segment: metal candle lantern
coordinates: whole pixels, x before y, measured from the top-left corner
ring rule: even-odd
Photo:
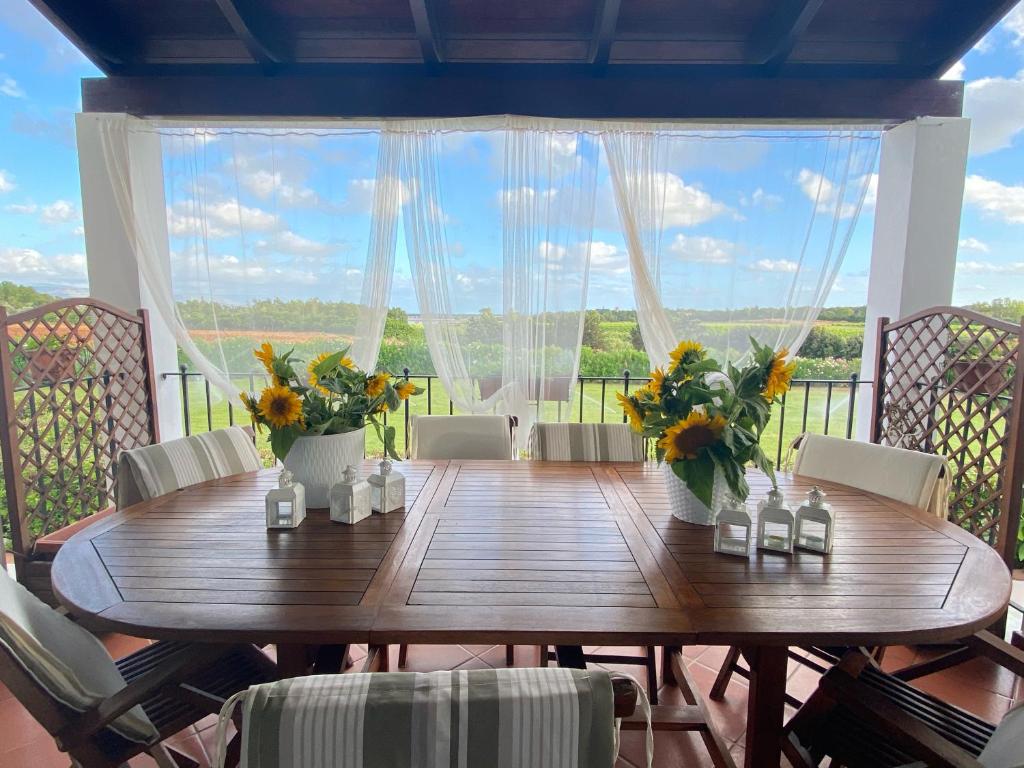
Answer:
[[[348,465],[345,470],[342,480],[334,485],[329,493],[330,513],[330,519],[335,522],[354,524],[371,515],[371,487],[367,481],[359,479],[356,466]]]
[[[270,490],[266,496],[266,525],[268,529],[287,529],[297,527],[304,519],[306,514],[305,491],[302,484],[294,481],[292,473],[287,470],[282,470],[279,479],[279,487]]]
[[[390,460],[385,459],[379,463],[379,472],[372,475],[367,479],[371,487],[371,506],[374,512],[387,513],[404,507],[406,490],[405,478],[401,473],[394,471]]]
[[[794,516],[779,488],[773,488],[758,505],[758,525],[757,548],[765,550],[792,554],[794,542]]]
[[[745,504],[734,497],[729,496],[715,515],[714,552],[744,557],[748,557],[750,553],[752,536],[752,521]]]
[[[795,547],[825,554],[830,553],[833,547],[835,530],[835,514],[830,505],[826,503],[826,494],[816,485],[808,494],[806,502],[798,509],[796,517]]]

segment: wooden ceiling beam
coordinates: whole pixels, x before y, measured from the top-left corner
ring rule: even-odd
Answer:
[[[122,31],[120,24],[106,13],[80,0],[30,0],[31,4],[59,31],[94,64],[106,74],[115,74],[130,65],[134,58],[134,53],[129,43],[130,37]]]
[[[439,36],[439,26],[436,20],[435,5],[434,0],[408,0],[413,19],[417,38],[422,52],[423,63],[429,67],[436,67],[445,61],[444,49]]]
[[[986,2],[976,1],[971,3],[953,5],[948,13],[940,16],[932,26],[933,32],[912,45],[904,58],[905,63],[923,64],[927,72],[936,77],[940,77],[959,61],[993,28],[1006,16],[1020,0],[990,0]]]
[[[797,42],[823,4],[825,0],[779,0],[770,18],[756,28],[747,43],[745,59],[748,64],[764,65],[770,68],[779,66],[785,62]]]
[[[589,57],[590,64],[602,69],[608,65],[610,57],[610,51],[615,35],[617,26],[621,0],[598,0],[594,31],[591,42]]]
[[[270,71],[288,62],[290,58],[279,32],[280,27],[259,4],[257,0],[216,0],[216,4],[238,38],[242,41],[252,58],[264,69]]]
[[[582,74],[554,67],[527,77],[510,72],[510,67],[455,73],[453,65],[432,74],[418,64],[379,74],[362,72],[308,76],[280,74],[273,78],[251,75],[124,77],[83,79],[83,110],[87,112],[125,112],[140,116],[231,118],[253,116],[272,118],[323,118],[382,117],[437,118],[497,114],[519,114],[558,118],[806,122],[820,124],[835,122],[897,122],[921,116],[957,116],[962,115],[963,83],[935,80],[748,78],[696,78],[684,72],[656,77],[622,74],[611,68],[606,77],[594,78],[588,69]]]

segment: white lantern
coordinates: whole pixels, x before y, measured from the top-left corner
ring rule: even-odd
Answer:
[[[835,514],[830,505],[826,503],[826,494],[816,485],[808,494],[806,502],[798,509],[796,519],[795,546],[804,549],[825,554],[830,553],[833,547],[835,530]]]
[[[385,458],[379,465],[379,472],[372,475],[367,479],[371,487],[371,506],[374,512],[387,513],[404,507],[406,490],[405,477],[400,473],[393,470],[391,461]]]
[[[279,476],[279,487],[270,490],[266,496],[266,525],[268,529],[284,529],[295,528],[304,520],[306,513],[304,485],[295,481],[290,471],[284,469]]]
[[[714,552],[744,557],[748,557],[750,553],[752,534],[752,521],[745,504],[734,497],[730,495],[726,499],[722,506],[715,515]]]
[[[329,495],[330,517],[332,521],[349,524],[354,524],[371,515],[371,488],[367,480],[360,480],[356,466],[348,465],[345,470],[343,479],[332,487]]]
[[[757,548],[765,550],[792,554],[794,541],[794,516],[779,488],[773,488],[758,505],[758,525]]]

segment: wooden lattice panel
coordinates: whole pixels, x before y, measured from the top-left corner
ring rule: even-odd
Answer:
[[[1017,362],[1021,327],[958,308],[934,308],[891,324],[883,318],[879,327],[879,357],[876,372],[877,389],[873,413],[872,436],[873,442],[943,455],[949,460],[952,472],[948,517],[997,549],[1012,566],[1021,511],[1021,437],[1019,404],[1022,373]]]
[[[111,505],[116,497],[116,463],[119,452],[156,442],[154,386],[145,313],[132,315],[90,299],[70,299],[11,316],[0,310],[6,335],[1,351],[4,428],[2,432],[4,471],[10,531],[18,569],[32,556],[36,540]]]

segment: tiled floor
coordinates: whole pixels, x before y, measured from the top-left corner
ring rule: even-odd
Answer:
[[[993,721],[998,720],[1014,700],[1024,700],[1024,684],[983,659],[920,681],[921,687]],[[57,751],[50,738],[0,684],[0,768],[67,768],[69,761]],[[421,671],[449,668],[499,667],[504,665],[504,648],[500,646],[411,646],[407,669]],[[746,682],[735,676],[724,702],[710,702],[711,711],[723,734],[730,742],[737,762],[742,765],[745,721]],[[655,765],[676,768],[712,765],[700,739],[688,734],[659,734],[656,739]],[[687,648],[685,654],[691,672],[705,695],[710,688],[726,648],[699,646]],[[208,765],[212,751],[214,721],[212,717],[174,737],[173,744],[204,765]],[[643,765],[643,734],[626,732],[623,736],[620,766],[626,768]],[[816,684],[815,675],[805,667],[791,661],[789,687],[791,693],[801,698],[809,694]],[[925,658],[930,652],[898,647],[887,650],[884,666],[894,668]],[[113,656],[128,654],[147,641],[112,634],[103,639]],[[533,647],[521,646],[516,649],[518,664],[536,664],[536,651]],[[680,703],[677,689],[662,689],[663,703]],[[353,654],[356,670],[365,654],[365,648],[355,647]],[[153,760],[138,758],[132,766],[153,766]],[[607,652],[638,653],[639,649],[602,649]],[[638,676],[639,667],[619,669]],[[392,648],[392,664],[397,663],[397,648]]]

